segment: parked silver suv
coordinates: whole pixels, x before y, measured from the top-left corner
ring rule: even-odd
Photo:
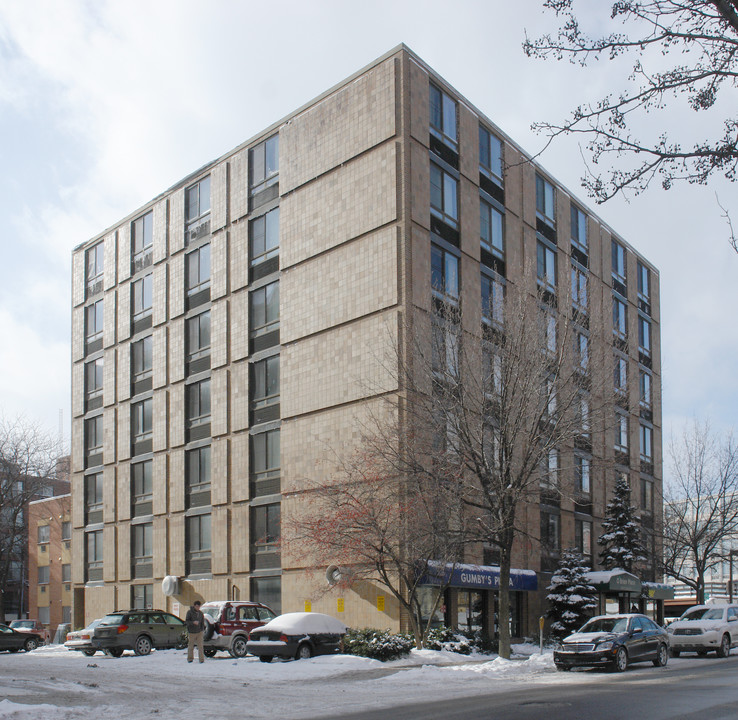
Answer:
[[[677,658],[682,651],[690,651],[703,655],[710,651],[715,651],[718,657],[727,657],[732,647],[738,646],[738,604],[713,604],[692,606],[680,618],[669,625],[667,629],[670,637],[671,655]]]

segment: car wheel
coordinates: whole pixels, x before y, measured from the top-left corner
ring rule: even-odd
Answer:
[[[212,647],[205,647],[204,650],[204,655],[209,658],[211,658],[215,656],[217,652],[217,649]]]
[[[696,652],[697,656],[702,657],[706,656],[708,651],[706,650],[699,650]]]
[[[298,648],[295,657],[296,660],[303,659],[308,659],[312,657],[312,650],[310,646],[306,643],[301,643]]]
[[[85,656],[90,657],[94,656],[96,652],[96,650],[90,649],[86,650],[84,650],[83,653]]]
[[[179,637],[174,647],[179,650],[187,648],[188,644],[188,634],[185,630]]]
[[[146,636],[140,636],[136,641],[134,647],[134,651],[136,655],[141,656],[145,656],[150,654],[152,648],[152,644],[150,639]]]
[[[39,645],[39,641],[35,638],[28,638],[24,643],[24,651],[29,652],[35,650]]]
[[[266,663],[271,663],[273,656],[267,655],[263,655],[259,656],[259,661]]]
[[[247,655],[247,651],[246,640],[241,636],[236,636],[232,641],[230,650],[230,654],[235,658],[242,658]]]
[[[667,665],[668,659],[668,653],[666,645],[661,644],[658,649],[656,658],[652,662],[655,667],[663,667]]]
[[[214,625],[207,615],[205,617],[205,627],[203,633],[203,640],[207,641],[211,639],[215,631]]]
[[[671,648],[670,651],[671,657],[676,658],[680,657],[681,652],[680,650],[675,648]]]
[[[717,657],[724,658],[728,657],[730,653],[731,643],[729,636],[727,634],[723,634],[720,645],[717,650]]]
[[[617,651],[613,667],[613,670],[617,672],[623,672],[626,670],[628,663],[628,657],[626,649],[624,647],[620,647]]]
[[[109,648],[107,651],[111,656],[115,658],[119,658],[121,657],[123,653],[123,649],[121,648]]]
[[[571,666],[565,665],[556,665],[557,672],[558,671],[569,671],[571,670]]]

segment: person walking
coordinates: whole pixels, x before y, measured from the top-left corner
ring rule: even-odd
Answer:
[[[187,612],[185,620],[188,632],[188,646],[187,663],[193,662],[194,656],[194,648],[197,644],[199,662],[203,664],[204,660],[203,635],[205,624],[204,616],[200,609],[201,602],[197,599]]]

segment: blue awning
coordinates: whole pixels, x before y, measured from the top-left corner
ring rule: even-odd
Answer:
[[[500,578],[500,566],[486,566],[473,564],[445,563],[430,561],[427,566],[419,583],[429,585],[445,585],[459,588],[495,590],[499,588]],[[535,571],[529,570],[511,569],[509,586],[511,590],[537,591],[537,575]]]

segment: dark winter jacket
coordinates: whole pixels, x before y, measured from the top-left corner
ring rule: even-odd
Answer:
[[[204,631],[205,622],[203,613],[198,609],[193,606],[191,606],[186,615],[185,622],[189,633],[196,633]]]

